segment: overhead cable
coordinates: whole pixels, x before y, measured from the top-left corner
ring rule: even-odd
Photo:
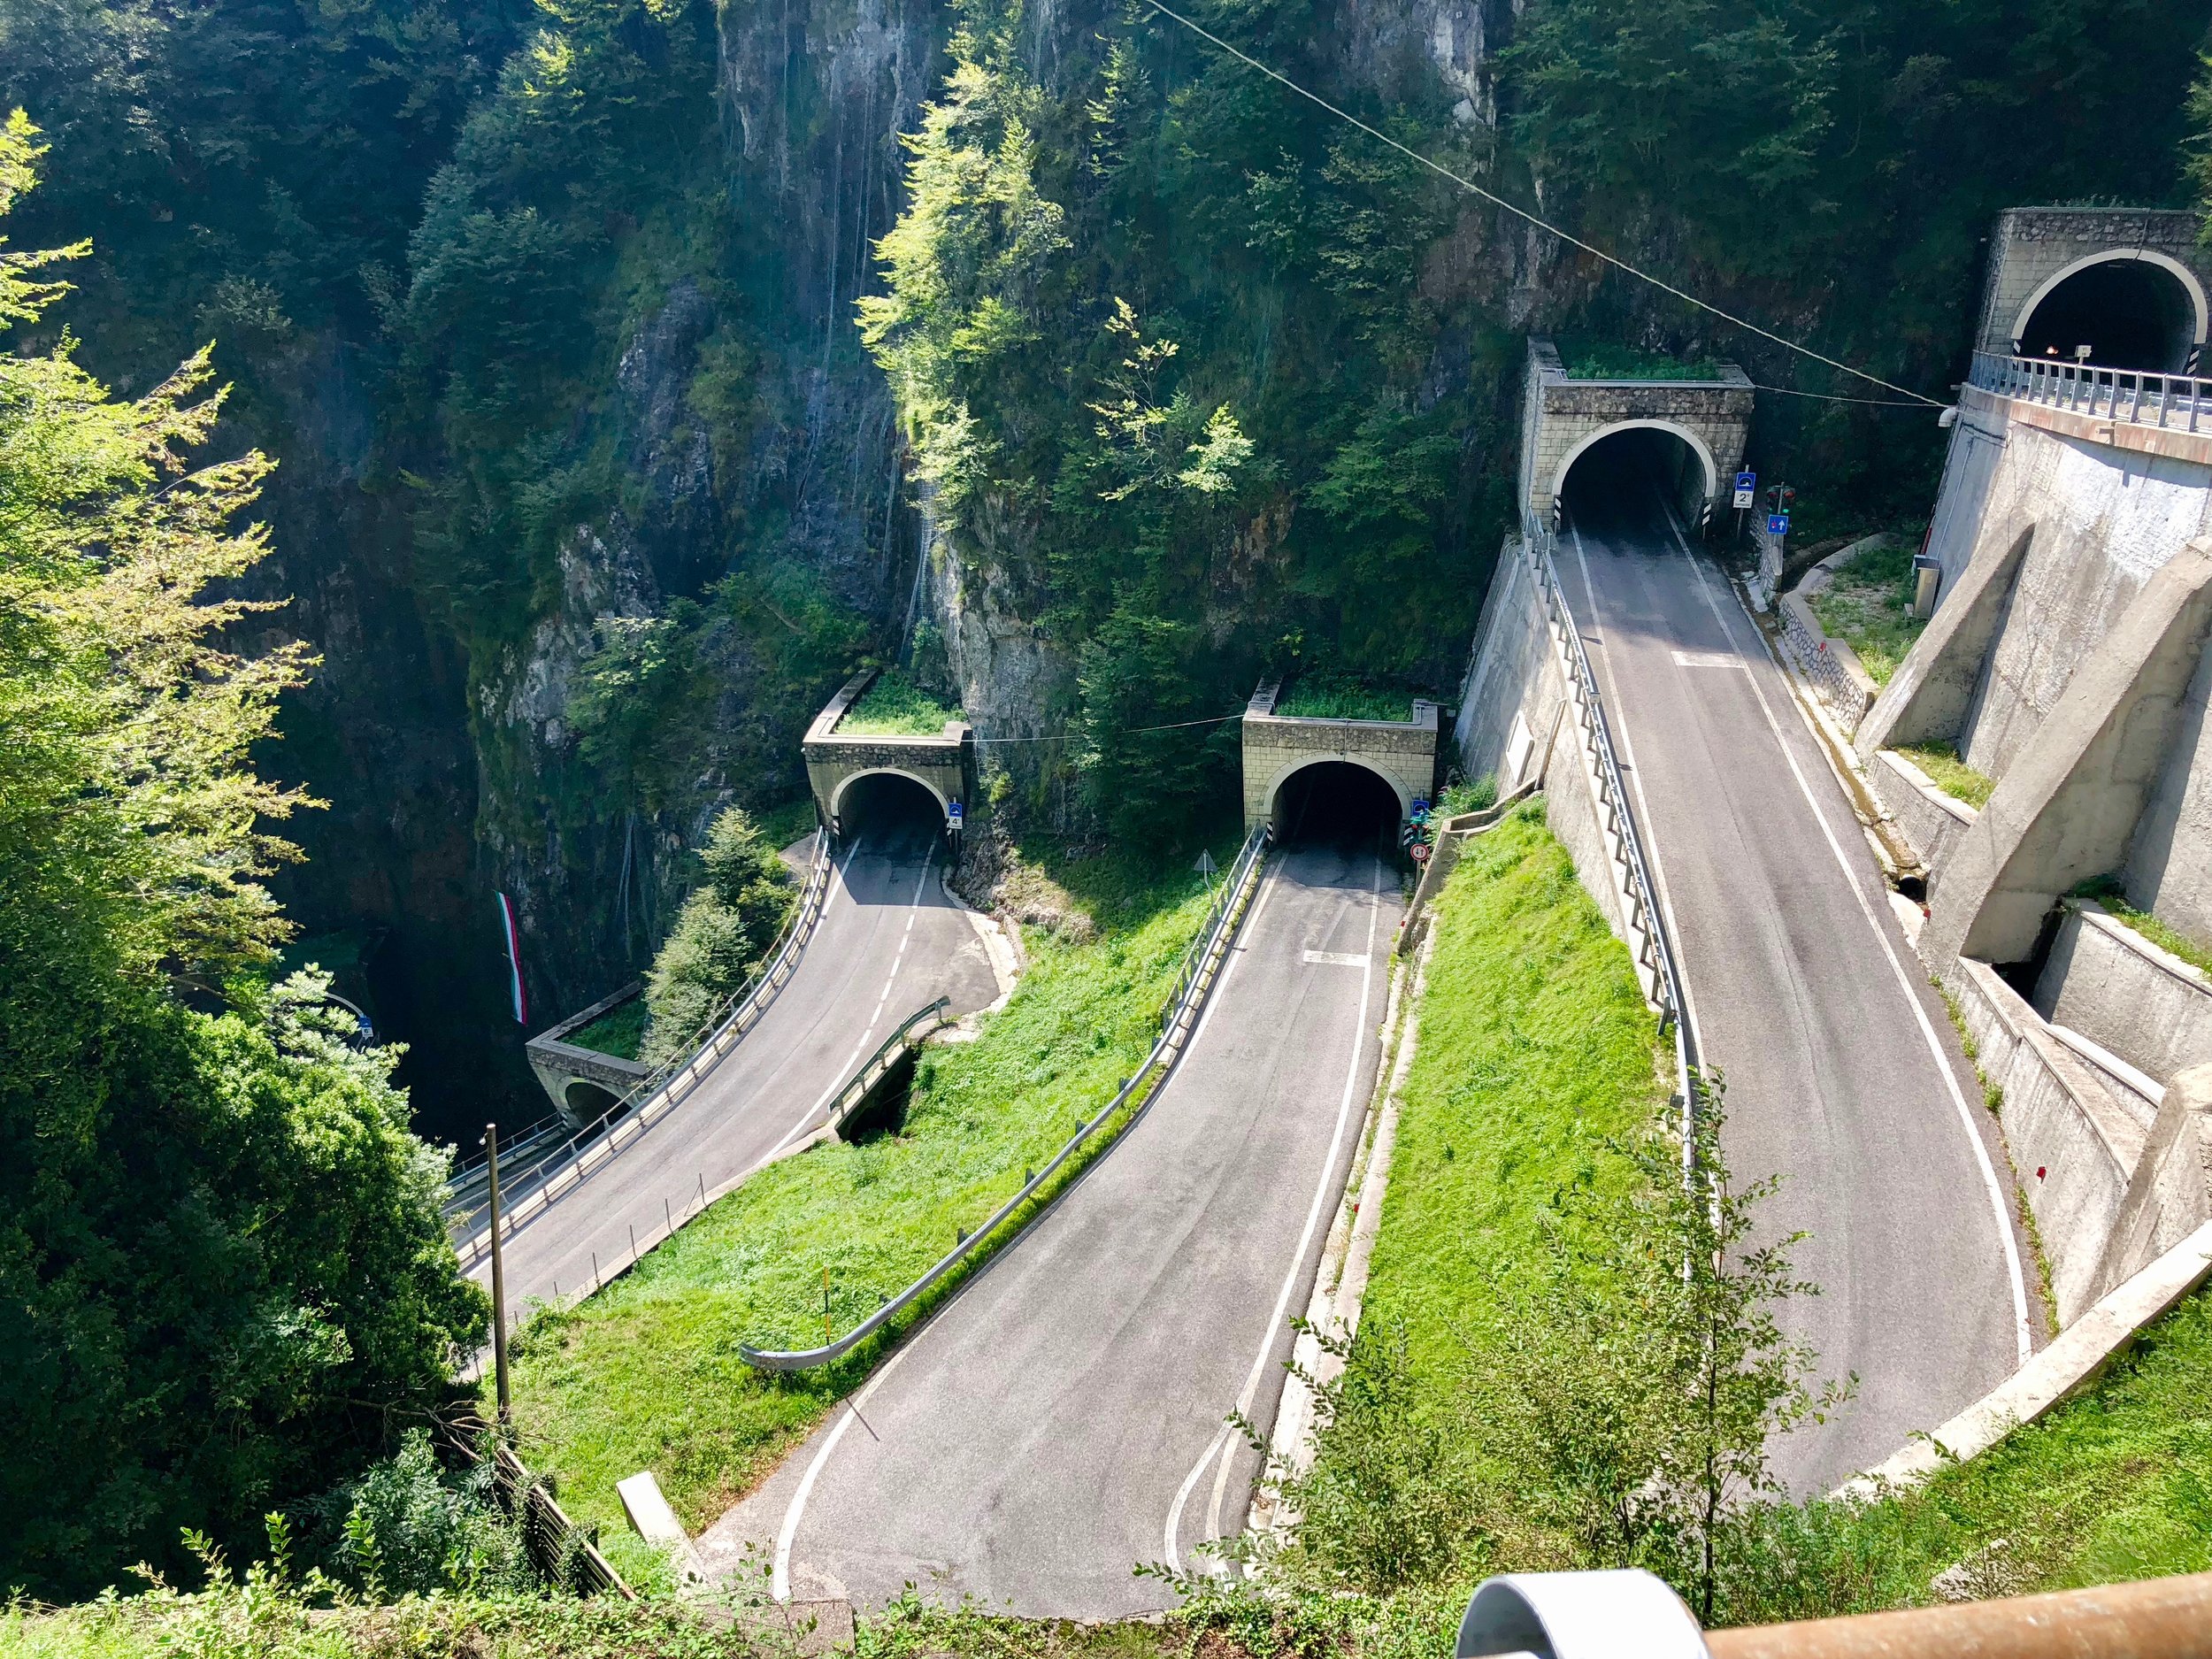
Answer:
[[[1937,400],[1825,355],[1726,311],[1637,267],[1455,173],[1368,124],[1157,1],[1145,0],[1151,7],[1235,58],[1466,190],[1546,233],[1701,311],[1795,353],[1892,391],[1928,408],[1946,407]]]
[[[1235,713],[1201,719],[1138,728],[1117,728],[1115,734],[1136,734],[1220,724],[1242,718],[1243,710]],[[1032,737],[977,737],[972,740],[977,744],[1003,744],[1069,741],[1070,733],[1062,733]]]

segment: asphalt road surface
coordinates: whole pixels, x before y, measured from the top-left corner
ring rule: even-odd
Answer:
[[[1401,901],[1395,869],[1375,854],[1372,828],[1356,842],[1298,846],[1275,855],[1218,987],[1180,1064],[1147,1112],[1024,1238],[976,1278],[706,1540],[729,1552],[747,1536],[775,1549],[777,1588],[800,1601],[834,1597],[878,1607],[911,1581],[934,1600],[968,1594],[1025,1613],[1106,1618],[1164,1608],[1177,1599],[1157,1578],[1134,1577],[1136,1564],[1173,1559],[1190,1568],[1198,1543],[1242,1530],[1259,1459],[1224,1420],[1233,1409],[1261,1423],[1271,1421],[1292,1339],[1288,1319],[1305,1306],[1374,1079],[1389,946]]]
[[[1776,1469],[1795,1494],[1822,1492],[1903,1447],[1913,1430],[1930,1430],[2004,1379],[2027,1354],[2031,1326],[2002,1146],[1939,1000],[1906,938],[1848,799],[1753,624],[1719,571],[1691,550],[1652,485],[1617,472],[1571,498],[1557,560],[1604,698],[1639,821],[1647,828],[1704,1057],[1726,1077],[1725,1148],[1736,1181],[1778,1173],[1784,1183],[1766,1214],[1777,1232],[1806,1231],[1793,1263],[1822,1294],[1789,1305],[1783,1323],[1816,1349],[1822,1376],[1857,1375],[1857,1397],[1824,1425],[1806,1425],[1778,1445]]]
[[[819,1126],[837,1090],[904,1018],[941,995],[950,995],[955,1015],[986,1006],[997,996],[996,980],[973,918],[948,898],[940,881],[945,859],[933,825],[910,820],[855,836],[839,858],[824,908],[798,968],[758,1024],[680,1104],[576,1187],[524,1220],[504,1244],[504,1271],[512,1317],[534,1299],[572,1296],[632,1260],[633,1242],[649,1250],[698,1197],[754,1170]],[[488,1259],[472,1275],[488,1284]]]

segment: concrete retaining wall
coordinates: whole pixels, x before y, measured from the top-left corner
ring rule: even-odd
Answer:
[[[1978,1050],[1978,1063],[1987,1079],[2003,1091],[2000,1116],[2020,1186],[2038,1225],[2061,1325],[2069,1324],[2110,1286],[2099,1283],[2106,1249],[2146,1137],[2131,1115],[2113,1099],[2090,1067],[2049,1032],[2041,1017],[1985,964],[1962,959],[1947,981]]]
[[[1890,817],[1932,879],[1940,872],[1953,847],[1977,819],[1976,809],[1938,788],[1918,768],[1893,750],[1878,750],[1864,772],[1870,791]]]
[[[2164,1084],[2187,1067],[2212,1062],[2212,979],[2088,902],[2070,900],[2035,987],[2034,1003],[2047,1018],[2080,1032],[2154,1079]]]
[[[1521,542],[1509,539],[1497,565],[1465,681],[1454,737],[1463,770],[1470,778],[1495,774],[1502,796],[1540,779],[1548,826],[1569,850],[1579,879],[1617,936],[1627,940],[1626,911],[1610,841],[1601,819],[1592,757],[1586,753],[1540,595]]]

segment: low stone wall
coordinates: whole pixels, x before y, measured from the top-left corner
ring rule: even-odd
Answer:
[[[1880,750],[1863,773],[1870,792],[1893,822],[1932,879],[1941,870],[1948,852],[1976,820],[1976,809],[1941,790],[1908,760],[1891,750]]]
[[[1947,983],[1978,1050],[1978,1062],[1985,1078],[2003,1091],[2000,1115],[2019,1184],[2035,1219],[2048,1266],[2060,1325],[2069,1325],[2111,1286],[2102,1281],[2107,1248],[2145,1143],[2145,1134],[2131,1115],[2115,1102],[2090,1066],[2052,1033],[2040,1016],[1985,963],[1962,958]]]
[[[2075,1029],[2162,1084],[2189,1066],[2212,1062],[2212,979],[2087,901],[2070,900],[2035,989],[2034,1004],[2048,1019]]]

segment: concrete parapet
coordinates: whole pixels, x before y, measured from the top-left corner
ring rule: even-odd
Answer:
[[[2196,673],[2212,614],[2212,539],[2191,543],[2154,572],[2097,650],[2083,659],[2032,742],[2021,750],[1932,890],[1931,919],[1920,948],[1939,972],[1961,954],[2001,963],[2031,956],[2046,918],[2062,895],[2083,881],[2120,867],[2153,787],[2159,780],[2183,698]]]
[[[949,829],[956,829],[966,803],[973,798],[975,770],[972,729],[965,720],[948,720],[940,734],[926,736],[840,736],[836,729],[879,672],[869,669],[853,676],[823,708],[803,739],[803,753],[818,818],[835,835],[843,833],[840,818],[846,789],[855,780],[873,773],[893,773],[918,782],[936,798]]]
[[[1974,808],[1943,791],[1903,757],[1886,749],[1878,752],[1864,771],[1869,790],[1889,817],[1932,879],[1941,871],[1955,844],[1972,826],[1978,815]]]
[[[2047,1019],[2082,1033],[2149,1077],[2162,1082],[2192,1066],[2212,1063],[2212,979],[2088,901],[2069,900],[2034,989],[2033,1002]]]
[[[1744,455],[1754,403],[1754,388],[1739,366],[1725,363],[1718,377],[1711,380],[1571,380],[1551,340],[1532,335],[1528,342],[1519,494],[1527,511],[1547,524],[1551,521],[1555,501],[1575,459],[1594,442],[1614,432],[1642,427],[1669,431],[1683,440],[1696,455],[1701,472],[1696,489],[1708,509],[1723,503]]]
[[[1428,700],[1410,699],[1411,718],[1404,722],[1286,717],[1272,713],[1281,687],[1271,680],[1257,687],[1242,718],[1242,775],[1247,832],[1276,817],[1281,788],[1294,773],[1318,762],[1340,761],[1361,766],[1384,780],[1399,800],[1401,823],[1409,818],[1415,799],[1432,799],[1436,778],[1439,706]]]

